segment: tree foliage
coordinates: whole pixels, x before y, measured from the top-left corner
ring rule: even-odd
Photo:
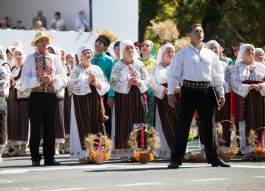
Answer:
[[[250,43],[258,47],[265,45],[265,36],[264,34],[265,24],[264,20],[265,16],[265,0],[259,0],[243,1],[241,0],[139,0],[140,11],[139,14],[139,40],[150,39],[159,43],[159,39],[154,37],[148,27],[151,21],[157,22],[166,20],[167,19],[171,19],[175,22],[182,37],[186,36],[188,27],[195,23],[202,23],[205,33],[205,41],[212,39],[224,39],[227,47],[231,47],[239,42]]]

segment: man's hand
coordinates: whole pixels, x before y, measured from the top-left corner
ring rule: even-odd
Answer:
[[[52,77],[48,75],[45,75],[41,77],[40,81],[46,84],[52,83]]]
[[[223,107],[225,103],[225,97],[226,96],[223,95],[219,96],[219,100],[218,101],[220,105],[220,107]]]
[[[177,103],[176,98],[174,94],[170,94],[169,96],[168,94],[168,102],[171,107],[174,108],[176,103]]]

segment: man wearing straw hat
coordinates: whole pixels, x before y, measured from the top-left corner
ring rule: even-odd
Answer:
[[[67,82],[67,77],[64,69],[59,57],[51,54],[47,51],[48,46],[54,38],[42,31],[36,34],[31,44],[37,50],[32,54],[30,54],[26,59],[22,71],[22,87],[24,91],[31,91],[28,102],[30,123],[31,123],[30,134],[30,147],[32,166],[40,166],[41,155],[39,154],[40,136],[40,128],[43,124],[43,147],[44,165],[47,166],[59,165],[59,162],[55,161],[54,157],[55,153],[54,149],[55,139],[55,109],[57,99],[56,94],[61,88],[64,88]]]

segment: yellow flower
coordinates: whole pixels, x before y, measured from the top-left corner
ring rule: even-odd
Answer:
[[[134,154],[135,156],[135,158],[138,162],[140,159],[140,152],[135,152]]]
[[[257,153],[263,153],[263,149],[259,146],[256,150]]]
[[[236,155],[237,152],[236,149],[231,149],[230,154],[232,156]]]
[[[95,151],[91,153],[91,157],[93,158],[97,158],[98,156],[98,151]]]
[[[104,161],[107,161],[109,158],[109,153],[103,153],[103,157]]]
[[[151,153],[149,153],[149,161],[155,160],[154,159],[154,155]]]

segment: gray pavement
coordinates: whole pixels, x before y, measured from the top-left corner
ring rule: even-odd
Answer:
[[[265,162],[244,162],[239,158],[233,159],[230,163],[233,168],[214,168],[205,163],[183,163],[183,167],[173,170],[166,169],[169,161],[160,160],[156,160],[147,164],[143,165],[138,162],[132,163],[121,163],[120,160],[111,159],[103,165],[93,165],[89,164],[83,165],[79,165],[77,160],[70,159],[68,155],[65,154],[56,156],[56,160],[62,163],[62,165],[49,167],[42,166],[38,167],[31,167],[31,161],[29,156],[21,157],[3,158],[3,162],[0,166],[0,191],[80,191],[84,190],[117,191],[153,190],[164,191],[179,190],[187,191],[191,190],[202,191],[265,191]]]

